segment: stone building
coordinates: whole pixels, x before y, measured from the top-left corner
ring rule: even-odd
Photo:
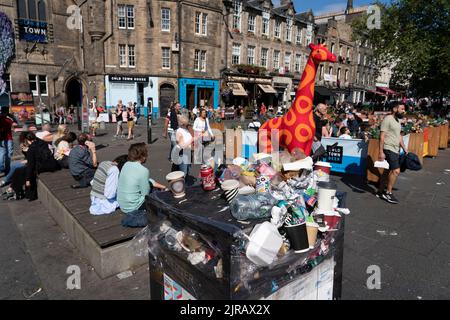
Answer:
[[[295,94],[295,89],[298,84],[309,53],[308,45],[314,40],[314,18],[311,13],[296,13],[292,1],[286,0],[281,1],[279,6],[275,8],[271,0],[253,0],[249,1],[233,0],[232,6],[227,15],[227,27],[225,57],[226,63],[223,75],[224,84],[233,88],[233,98],[228,104],[250,106],[260,105],[263,101],[266,105],[281,106],[289,106]],[[264,68],[251,68],[256,66]]]
[[[87,94],[86,89],[88,84],[84,81],[86,74],[82,57],[82,50],[80,46],[80,33],[76,30],[70,30],[65,26],[68,18],[67,9],[74,2],[67,0],[50,1],[36,0],[0,0],[0,11],[5,12],[13,24],[15,31],[15,56],[7,68],[5,77],[9,85],[8,91],[15,93],[31,93],[34,106],[42,106],[35,111],[40,114],[40,109],[48,108],[50,110],[59,105],[63,105],[69,102],[80,102]]]
[[[346,10],[342,11],[323,14],[315,17],[319,29],[318,34],[318,38],[321,43],[326,43],[328,48],[332,50],[338,57],[338,62],[334,65],[325,64],[324,68],[318,73],[323,72],[320,76],[319,83],[326,88],[324,92],[329,95],[335,95],[338,101],[349,101],[355,103],[362,103],[366,101],[366,94],[373,95],[375,91],[376,70],[372,56],[372,49],[371,44],[353,40],[351,24],[354,19],[359,17],[366,11],[368,7],[353,8],[353,0],[348,0]]]

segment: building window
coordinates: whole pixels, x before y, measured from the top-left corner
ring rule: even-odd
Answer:
[[[25,19],[41,21],[46,21],[46,4],[45,0],[19,0],[17,5],[18,9],[18,18]]]
[[[366,77],[364,73],[363,72],[362,79],[362,85],[365,85],[365,77]]]
[[[356,74],[356,81],[355,81],[357,85],[359,83],[359,79],[360,75],[359,70]]]
[[[367,56],[364,56],[363,61],[363,65],[365,66],[367,62]]]
[[[127,62],[126,45],[119,45],[119,66],[122,67],[127,67]]]
[[[170,69],[171,64],[170,49],[169,47],[162,47],[162,69]]]
[[[347,48],[347,56],[346,54],[347,59],[350,59],[350,48]]]
[[[129,45],[128,48],[128,67],[132,68],[136,67],[136,61],[135,50],[135,46],[133,45]]]
[[[300,72],[301,59],[301,55],[297,54],[296,54],[295,58],[295,62],[294,67],[295,72]]]
[[[233,2],[233,29],[240,30],[241,28],[241,21],[242,5],[242,1],[238,1],[236,0],[234,1]]]
[[[241,45],[239,44],[234,43],[232,49],[232,65],[239,65],[240,63],[240,53]]]
[[[130,5],[128,6],[127,7],[127,25],[128,29],[134,29],[135,27],[135,15],[134,6]]]
[[[340,81],[341,70],[342,69],[338,68],[337,73],[337,80]]]
[[[195,21],[195,34],[200,35],[206,36],[207,34],[207,15],[206,13],[196,12]]]
[[[333,67],[329,67],[329,75],[332,75],[333,73]]]
[[[162,8],[161,11],[161,31],[169,31],[170,33],[170,9],[168,8]]]
[[[195,50],[194,59],[194,69],[195,71],[206,72],[206,51],[204,50]]]
[[[273,64],[274,69],[277,69],[277,71],[280,67],[280,51],[276,50],[274,50],[273,55],[273,62],[274,66]]]
[[[360,64],[361,62],[361,53],[358,53],[357,63]]]
[[[286,23],[286,41],[291,42],[292,36],[292,20],[291,18],[287,18]]]
[[[256,18],[255,15],[249,15],[248,18],[248,32],[256,33],[255,32],[255,22]]]
[[[331,43],[330,52],[334,54],[335,43],[331,42],[333,43]]]
[[[291,68],[291,53],[285,53],[284,66],[286,72],[289,72]]]
[[[280,38],[281,28],[281,22],[277,20],[275,21],[274,36],[276,38]]]
[[[135,25],[135,17],[134,6],[130,5],[118,5],[118,23],[119,29],[134,29]]]
[[[340,46],[339,51],[339,56],[342,57],[343,57],[343,51],[344,47],[342,46]]]
[[[47,96],[48,94],[47,81],[47,76],[39,75],[29,75],[29,80],[30,90],[34,96]]]
[[[261,51],[261,66],[267,68],[268,66],[268,49],[266,48],[262,48]]]
[[[347,81],[348,83],[348,76],[349,70],[345,70],[345,79],[344,77],[346,83]]]
[[[302,29],[299,27],[297,27],[296,42],[297,45],[301,45],[302,41]]]
[[[247,64],[250,65],[254,65],[255,63],[255,47],[253,46],[248,46],[247,57]]]
[[[319,80],[322,80],[323,78],[323,74],[324,66],[322,65],[320,65],[319,72]]]
[[[270,13],[266,12],[263,12],[262,25],[262,34],[268,36],[269,36],[270,32]]]

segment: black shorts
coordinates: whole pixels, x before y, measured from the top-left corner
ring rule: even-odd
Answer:
[[[386,160],[389,164],[389,170],[393,170],[398,169],[400,168],[399,153],[397,153],[387,150],[383,150]]]

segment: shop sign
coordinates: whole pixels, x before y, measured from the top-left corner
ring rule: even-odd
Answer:
[[[18,119],[20,123],[25,123],[30,121],[34,122],[36,117],[33,97],[31,93],[14,92],[10,94],[11,104],[10,112]]]
[[[271,84],[271,79],[259,78],[251,77],[233,76],[229,76],[227,81],[230,82],[252,83],[267,84]]]
[[[139,76],[125,75],[110,75],[109,77],[109,81],[114,82],[148,82],[148,77]]]
[[[36,21],[30,20],[20,19],[18,20],[19,34],[19,39],[29,42],[48,43],[48,25],[46,22]]]
[[[324,79],[325,81],[336,82],[337,80],[337,76],[335,75],[328,74],[324,74]]]

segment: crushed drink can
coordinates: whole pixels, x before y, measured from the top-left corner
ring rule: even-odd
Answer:
[[[202,181],[202,186],[205,191],[210,191],[215,189],[216,187],[214,172],[211,166],[207,165],[202,165],[200,171],[200,173]]]

